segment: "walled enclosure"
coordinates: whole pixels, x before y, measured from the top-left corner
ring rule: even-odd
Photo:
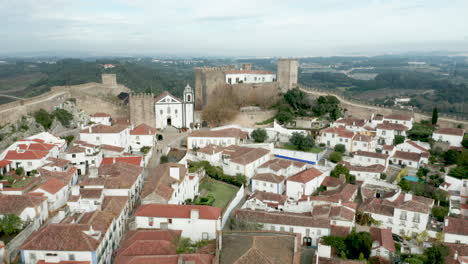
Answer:
[[[0,105],[0,125],[5,125],[9,123],[15,122],[23,116],[36,112],[40,109],[44,109],[48,111],[52,111],[57,106],[61,104],[69,98],[76,98],[77,106],[85,112],[91,114],[98,112],[105,112],[110,114],[115,118],[128,118],[128,111],[120,104],[116,101],[113,101],[114,97],[121,92],[128,92],[130,91],[126,86],[116,84],[116,74],[107,74],[102,76],[104,82],[110,83],[112,85],[107,85],[103,83],[92,83],[70,86],[58,86],[52,87],[50,91],[37,96]]]
[[[130,117],[131,123],[136,125],[139,124],[144,123],[153,127],[155,127],[156,123],[154,95],[150,93],[143,93],[139,94],[131,94],[129,102],[130,110]]]
[[[215,90],[219,87],[231,87],[237,96],[247,104],[258,104],[258,100],[262,101],[268,96],[271,103],[273,103],[279,93],[284,92],[295,87],[298,82],[298,59],[280,59],[278,62],[278,66],[277,75],[278,81],[273,83],[251,84],[234,84],[230,85],[225,83],[225,71],[234,69],[234,66],[212,67],[201,67],[195,68],[195,106],[196,110],[202,110],[204,106],[206,106],[209,101],[216,100],[213,96]],[[252,69],[252,64],[243,64],[243,69],[248,70]],[[276,96],[271,98],[272,95]]]

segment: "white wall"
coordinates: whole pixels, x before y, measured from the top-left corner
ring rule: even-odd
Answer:
[[[90,121],[96,123],[96,124],[100,124],[110,126],[111,124],[111,117],[90,117]]]
[[[240,144],[240,140],[234,137],[194,137],[190,136],[188,137],[187,138],[187,146],[189,150],[195,148],[202,148],[206,146],[211,144],[214,145],[223,146],[238,145]]]
[[[225,82],[230,84],[243,83],[257,83],[272,82],[276,80],[276,74],[265,74],[245,73],[239,73],[235,74],[226,74],[225,77]]]
[[[221,219],[214,220],[208,219],[172,218],[152,217],[136,216],[136,229],[157,229],[161,228],[161,223],[167,223],[167,228],[171,230],[182,230],[181,236],[189,238],[193,241],[198,241],[203,239],[203,234],[207,235],[206,239],[216,239],[216,232],[221,230]],[[171,219],[172,223],[168,223],[170,219]]]
[[[95,257],[95,252],[79,251],[57,251],[37,250],[22,250],[21,253],[22,259],[22,263],[27,264],[36,264],[38,260],[43,260],[46,258],[46,254],[57,254],[60,261],[66,261],[70,260],[70,255],[73,254],[76,261],[90,261],[90,263],[97,263]]]
[[[130,141],[131,149],[134,151],[140,151],[141,148],[145,146],[152,147],[154,146],[155,142],[155,136],[153,135],[130,135]]]
[[[273,154],[277,156],[277,157],[286,158],[293,160],[298,160],[314,164],[318,162],[322,157],[325,152],[325,151],[320,152],[322,153],[312,153],[308,152],[296,151],[278,148],[273,149]]]
[[[280,231],[290,232],[302,234],[301,235],[302,238],[307,237],[311,237],[312,239],[312,245],[316,246],[317,244],[318,239],[323,236],[327,236],[330,235],[330,228],[314,227],[295,226],[293,225],[284,225],[265,223],[259,223],[263,225],[263,230]]]
[[[257,190],[261,191],[274,193],[279,194],[283,194],[285,189],[285,185],[284,181],[277,183],[252,179],[251,187],[251,191],[254,192]]]
[[[127,128],[118,133],[80,133],[80,140],[85,141],[91,144],[98,145],[106,144],[121,147],[125,149],[125,151],[129,151],[130,141],[130,128]]]
[[[444,233],[444,242],[449,243],[455,243],[468,244],[468,237],[467,235],[448,233]]]
[[[463,139],[463,136],[450,135],[435,133],[433,133],[432,138],[436,141],[448,142],[450,146],[460,147],[462,146],[461,143]]]

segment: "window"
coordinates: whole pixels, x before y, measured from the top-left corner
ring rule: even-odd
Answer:
[[[191,96],[189,93],[187,96],[187,102],[190,102],[191,100]]]
[[[401,220],[406,220],[407,219],[406,214],[406,212],[401,212],[400,217]]]
[[[202,239],[204,240],[208,240],[209,237],[207,232],[203,232],[202,235]]]
[[[96,140],[100,140],[100,136],[99,138],[97,135]]]
[[[30,253],[29,258],[30,256],[31,263],[36,263],[36,254],[34,253]]]
[[[266,183],[264,181],[263,186],[266,186]]]
[[[292,227],[290,227],[289,230],[289,232],[294,232],[294,228]]]
[[[240,166],[238,164],[236,167],[236,170],[240,170]]]
[[[413,222],[418,223],[420,223],[420,215],[417,213],[414,214]]]
[[[32,162],[27,162],[28,167],[29,166],[32,166]]]
[[[73,254],[69,254],[68,256],[70,261],[74,261],[75,259],[75,255]]]
[[[76,154],[72,154],[72,158],[76,158]]]
[[[320,236],[321,234],[321,230],[319,228],[317,231],[317,235]]]
[[[285,231],[285,227],[281,226],[280,229],[280,231]]]
[[[271,225],[270,228],[271,231],[275,231],[275,226],[273,225]]]
[[[136,136],[136,140],[139,140],[141,138],[138,136]]]
[[[162,115],[163,114],[163,110],[160,110],[160,114]]]
[[[275,186],[272,184],[270,184],[270,187],[273,188]]]
[[[170,107],[167,108],[167,113],[170,114]]]
[[[179,110],[175,109],[175,113],[177,116],[178,111]]]
[[[239,77],[236,78],[236,83],[239,83]]]
[[[231,84],[232,83],[232,79],[230,78],[228,78],[228,83]]]
[[[386,135],[386,131],[382,131],[382,135]]]
[[[172,224],[172,219],[168,219],[168,223],[171,224]]]
[[[310,230],[308,227],[306,230],[306,236],[309,236],[310,232]]]

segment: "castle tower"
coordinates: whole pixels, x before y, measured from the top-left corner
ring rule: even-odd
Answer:
[[[187,128],[190,128],[194,121],[194,93],[192,88],[188,83],[187,85],[184,89],[183,96],[183,126]]]
[[[146,94],[132,94],[129,96],[130,116],[130,120],[132,124],[136,126],[142,123],[144,123],[150,126],[155,127],[156,123],[155,109],[154,98],[153,94]]]
[[[279,59],[277,63],[277,77],[280,88],[283,93],[297,86],[298,80],[298,60],[296,59]]]
[[[248,71],[252,70],[252,64],[250,63],[246,63],[242,64],[242,70],[248,70]]]
[[[101,76],[102,80],[102,84],[109,87],[117,87],[117,83],[116,74],[102,74]]]

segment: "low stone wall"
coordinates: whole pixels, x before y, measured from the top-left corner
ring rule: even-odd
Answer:
[[[245,190],[244,185],[242,185],[236,194],[236,195],[230,202],[228,206],[229,207],[226,207],[223,213],[222,218],[221,226],[223,229],[228,220],[232,212],[238,205],[242,200],[243,199],[245,194]]]

